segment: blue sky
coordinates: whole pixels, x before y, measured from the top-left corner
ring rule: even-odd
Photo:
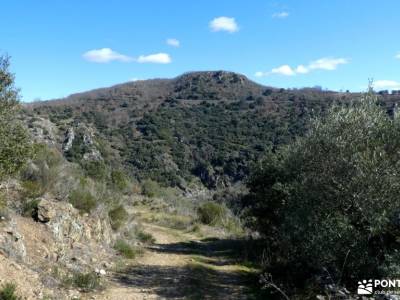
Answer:
[[[262,84],[280,87],[298,87],[318,85],[328,89],[358,91],[364,89],[369,78],[374,78],[377,89],[400,89],[400,42],[399,38],[400,20],[400,0],[337,0],[333,1],[313,0],[253,0],[149,1],[116,0],[112,1],[74,0],[63,1],[49,0],[3,0],[0,22],[0,51],[8,53],[12,58],[12,69],[16,76],[24,101],[30,101],[36,98],[47,99],[62,97],[72,93],[139,79],[174,77],[188,71],[203,70],[228,70],[241,73]]]

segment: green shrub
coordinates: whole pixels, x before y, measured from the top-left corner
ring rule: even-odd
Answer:
[[[222,224],[224,220],[227,216],[227,211],[226,207],[220,204],[213,202],[207,202],[198,207],[197,212],[198,217],[201,223],[208,225],[213,225]]]
[[[21,107],[19,104],[19,90],[14,85],[14,76],[9,69],[10,65],[9,56],[0,56],[0,140],[0,180],[10,177],[20,172],[32,156],[32,144],[27,130],[19,120],[18,116]]]
[[[78,188],[70,193],[69,197],[69,201],[75,208],[79,210],[83,213],[90,213],[90,211],[94,209],[97,205],[97,201],[95,197],[88,191],[86,191],[82,188]]]
[[[139,241],[144,243],[151,244],[155,242],[155,239],[152,234],[144,232],[143,230],[138,229],[136,232],[136,237]]]
[[[23,191],[23,196],[26,198],[36,198],[42,195],[51,189],[57,181],[58,177],[58,167],[62,161],[62,157],[58,150],[42,144],[33,144],[34,152],[34,156],[30,164],[29,164],[22,170],[21,175]]]
[[[49,168],[53,168],[61,164],[63,159],[62,154],[55,148],[47,146],[49,145],[43,144],[34,144],[33,147],[33,161],[36,165],[42,162],[45,162]]]
[[[74,273],[72,278],[71,281],[72,285],[86,292],[92,291],[98,289],[100,286],[100,279],[98,275],[92,272],[87,272],[89,273]]]
[[[125,209],[123,205],[120,205],[109,211],[109,216],[111,224],[112,229],[114,230],[118,230],[127,220],[129,216],[128,212]]]
[[[3,217],[5,218],[7,214],[7,199],[5,193],[4,193],[0,191],[0,218]]]
[[[125,191],[128,187],[128,179],[124,172],[119,170],[113,170],[111,173],[111,179],[114,189],[118,190],[119,191]]]
[[[399,275],[392,269],[398,262],[397,252],[400,247],[398,238],[400,231],[398,215],[400,208],[398,197],[400,190],[400,115],[396,113],[392,120],[377,104],[375,96],[371,93],[361,101],[350,104],[346,107],[332,107],[326,118],[313,121],[309,134],[289,146],[269,155],[255,171],[249,183],[250,193],[244,200],[256,228],[268,240],[269,272],[292,277],[292,282],[301,285],[315,278],[315,274],[325,274],[329,272],[330,280],[354,284],[355,278],[384,278]]]
[[[39,197],[43,195],[45,191],[44,187],[41,181],[25,180],[21,183],[23,190],[22,195],[24,198],[28,198],[31,199]]]
[[[184,230],[188,228],[192,225],[194,221],[192,217],[184,215],[172,214],[161,213],[151,218],[149,221],[157,224],[161,226],[171,228],[171,229]]]
[[[123,240],[117,240],[114,246],[114,249],[121,255],[126,258],[130,259],[134,259],[141,251],[138,249],[131,246],[130,244]]]
[[[88,161],[83,164],[83,167],[87,175],[97,180],[104,180],[107,176],[107,168],[104,162],[102,161]]]
[[[23,203],[22,208],[22,215],[25,217],[31,217],[35,218],[37,217],[37,213],[39,200],[37,199],[33,200],[28,200]]]
[[[156,197],[160,195],[160,186],[158,183],[158,182],[148,179],[146,180],[144,180],[142,184],[142,192],[145,196],[150,197]]]
[[[0,300],[21,300],[22,298],[16,295],[16,285],[11,283],[5,283],[7,284],[3,284],[0,288]]]

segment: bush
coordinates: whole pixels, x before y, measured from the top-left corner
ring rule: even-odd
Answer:
[[[193,218],[190,216],[176,214],[166,213],[161,213],[151,218],[150,221],[164,227],[168,227],[168,228],[180,230],[184,230],[188,228],[192,225],[193,225]]]
[[[328,274],[333,282],[344,281],[353,285],[357,278],[382,278],[393,276],[392,269],[400,244],[397,238],[400,232],[398,217],[400,206],[398,195],[400,191],[400,119],[398,114],[392,120],[376,103],[375,95],[369,94],[362,101],[356,102],[346,107],[332,107],[326,118],[314,120],[309,134],[289,146],[269,155],[259,166],[249,182],[250,193],[244,200],[256,228],[268,241],[270,257],[268,269],[276,274],[292,277],[290,281],[299,285],[312,279],[315,274]]]
[[[198,207],[197,212],[198,217],[201,223],[208,225],[213,225],[222,224],[224,220],[227,216],[227,211],[226,207],[220,204],[213,202],[207,202]]]
[[[133,259],[141,252],[137,249],[133,248],[130,244],[123,240],[117,240],[114,246],[114,248],[118,253],[126,258],[131,259]]]
[[[26,180],[21,183],[23,190],[22,194],[24,198],[28,198],[30,199],[39,197],[43,195],[45,191],[45,190],[41,182],[39,181]]]
[[[42,144],[34,144],[34,156],[31,162],[22,170],[21,175],[23,191],[23,196],[27,198],[36,198],[42,195],[51,189],[57,181],[58,177],[58,167],[62,161],[62,157],[58,150]]]
[[[28,200],[23,203],[22,208],[22,215],[25,217],[32,217],[36,219],[37,217],[38,206],[39,200],[37,199],[33,200]]]
[[[159,184],[158,183],[158,182],[148,179],[148,180],[143,181],[142,186],[142,192],[145,196],[150,197],[156,197],[160,195],[160,191],[161,189]]]
[[[136,237],[139,241],[144,243],[151,244],[155,242],[155,239],[152,234],[144,232],[143,230],[137,230],[136,233]]]
[[[69,201],[75,208],[79,210],[83,213],[90,213],[97,205],[97,201],[95,197],[88,191],[86,191],[82,188],[78,188],[70,193],[69,197]]]
[[[0,300],[20,300],[23,299],[15,294],[16,290],[16,285],[11,283],[5,283],[7,284],[3,284],[0,289]]]
[[[112,229],[114,230],[118,230],[127,220],[129,215],[127,211],[125,210],[124,206],[120,205],[109,211],[109,216],[111,224]]]
[[[5,193],[4,193],[0,191],[0,221],[3,216],[4,219],[8,215],[7,208],[7,201]]]
[[[0,141],[2,141],[0,144],[0,179],[4,179],[16,174],[26,165],[32,155],[32,146],[30,142],[30,137],[26,129],[18,119],[18,114],[20,110],[18,90],[14,85],[14,75],[10,72],[9,67],[10,65],[8,57],[0,56]]]
[[[107,168],[104,162],[102,161],[88,161],[83,164],[83,167],[87,175],[97,180],[104,180],[107,176]]]
[[[94,272],[90,272],[88,273],[74,273],[72,279],[71,278],[72,285],[86,292],[92,291],[98,289],[100,286],[100,279],[97,274],[93,273]]]
[[[113,186],[113,188],[119,191],[125,191],[128,187],[128,179],[124,173],[125,172],[123,172],[119,170],[113,170],[111,173],[111,179]]]

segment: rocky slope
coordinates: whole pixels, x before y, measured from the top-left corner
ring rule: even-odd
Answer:
[[[88,160],[102,160],[108,166],[122,168],[130,176],[140,181],[150,178],[166,186],[175,186],[187,192],[199,181],[208,189],[218,189],[227,187],[242,181],[248,176],[252,164],[264,155],[265,151],[286,143],[298,135],[304,133],[309,118],[324,112],[331,103],[345,103],[358,95],[347,93],[337,93],[315,89],[288,90],[266,87],[253,82],[242,75],[223,71],[188,73],[173,79],[161,79],[132,82],[73,95],[63,99],[27,104],[25,108],[25,120],[31,128],[42,127],[37,134],[45,136],[49,143],[55,143],[60,149],[64,147],[64,153],[69,161],[81,163]]]

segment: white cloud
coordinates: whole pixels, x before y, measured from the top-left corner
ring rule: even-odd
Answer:
[[[255,73],[254,76],[257,77],[262,77],[268,75],[264,72],[259,71]]]
[[[99,49],[96,49],[88,51],[87,52],[83,54],[83,58],[91,62],[100,63],[106,63],[114,61],[126,62],[130,62],[133,61],[133,58],[119,53],[109,48],[103,48]]]
[[[134,82],[139,80],[141,79],[135,77],[128,80],[131,82]]]
[[[319,59],[310,63],[308,67],[310,69],[314,70],[318,69],[325,70],[335,70],[337,67],[339,65],[348,63],[348,60],[344,58],[323,58]]]
[[[295,72],[299,74],[305,74],[309,72],[309,69],[303,65],[298,65],[295,71]]]
[[[168,55],[170,54],[162,53],[155,53],[157,54],[143,55],[139,56],[139,57],[137,60],[137,62],[142,63],[149,63],[168,64],[172,62],[171,57]]]
[[[278,74],[288,76],[293,76],[297,74],[306,74],[314,70],[327,70],[329,71],[337,69],[338,66],[342,64],[347,64],[348,60],[344,58],[323,58],[313,61],[307,65],[302,65],[304,64],[298,65],[295,69],[286,64],[273,69],[269,72],[264,72],[258,71],[253,75],[257,77],[262,77],[267,76],[273,74]]]
[[[395,57],[396,59],[400,59],[400,52],[396,54]]]
[[[389,90],[396,89],[400,89],[400,82],[395,81],[391,80],[378,80],[373,82],[373,87],[377,89],[391,89]]]
[[[174,38],[170,38],[166,40],[167,45],[174,47],[179,47],[180,45],[180,41]]]
[[[282,66],[272,69],[271,72],[273,74],[278,74],[288,76],[292,76],[296,74],[294,70],[288,65],[282,65]]]
[[[229,17],[225,17],[221,16],[223,17],[218,17],[213,19],[209,24],[210,29],[215,32],[220,31],[226,31],[230,33],[238,32],[239,28],[239,27],[234,18]]]
[[[289,13],[285,11],[281,11],[283,12],[278,12],[273,14],[272,17],[274,18],[278,18],[283,19],[289,17]]]

